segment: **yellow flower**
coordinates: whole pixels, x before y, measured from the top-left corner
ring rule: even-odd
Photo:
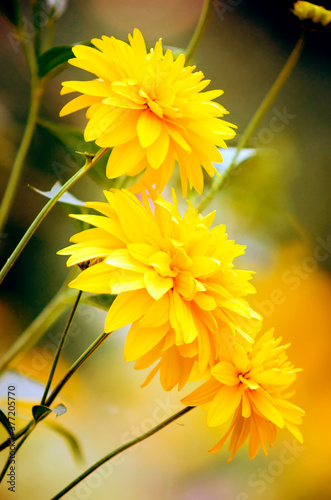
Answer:
[[[178,383],[180,389],[186,382],[196,362],[200,374],[215,364],[218,353],[218,344],[223,330],[230,334],[248,338],[249,333],[260,324],[260,317],[248,305],[243,297],[256,291],[250,283],[251,272],[234,269],[233,259],[244,253],[244,247],[228,240],[225,225],[220,225],[210,229],[215,213],[202,217],[190,203],[183,217],[178,211],[176,198],[173,191],[173,204],[159,196],[155,201],[153,211],[145,194],[142,205],[132,193],[123,189],[104,193],[109,203],[98,202],[85,204],[105,215],[71,215],[96,227],[72,236],[71,240],[75,244],[59,252],[63,255],[71,255],[66,265],[71,266],[95,259],[103,260],[83,271],[69,286],[89,292],[119,294],[111,305],[105,324],[105,331],[109,332],[132,323],[125,345],[125,357],[127,361],[137,360],[136,369],[145,368],[160,360],[147,379],[146,383],[160,370],[161,383],[165,390],[170,390]]]
[[[247,350],[237,342],[226,348],[222,348],[220,357],[221,361],[210,369],[211,378],[188,396],[182,399],[183,403],[190,406],[197,406],[208,404],[207,425],[211,427],[221,425],[233,416],[230,427],[221,440],[208,451],[213,452],[219,451],[228,437],[232,433],[230,443],[231,456],[228,461],[232,460],[238,450],[249,437],[249,455],[251,459],[255,457],[261,445],[266,456],[267,454],[267,445],[272,446],[276,440],[277,428],[285,427],[302,443],[302,436],[297,426],[305,412],[287,400],[292,395],[285,392],[295,379],[297,371],[290,363],[285,352],[289,345],[280,346],[281,338],[275,339],[271,329]]]
[[[201,194],[204,182],[201,165],[212,177],[216,170],[211,162],[222,162],[222,156],[216,146],[226,148],[225,140],[234,137],[233,125],[220,119],[227,111],[213,100],[222,94],[222,90],[203,91],[211,81],[205,80],[202,71],[194,72],[195,66],[184,66],[186,57],[182,54],[175,60],[170,49],[163,56],[162,41],[158,41],[150,52],[146,51],[145,42],[139,30],[135,29],[129,37],[130,45],[113,37],[91,40],[95,48],[80,45],[73,47],[74,59],[70,59],[69,63],[96,75],[97,79],[86,81],[68,81],[63,83],[62,95],[76,91],[82,94],[65,105],[60,116],[88,107],[86,115],[89,121],[85,129],[85,141],[94,141],[101,147],[113,148],[107,166],[106,174],[111,179],[125,174],[132,176],[145,172],[133,188],[133,192],[139,192],[154,186],[159,193],[171,177],[176,159],[179,165],[182,183],[183,195],[186,196],[187,182]]]
[[[319,23],[325,26],[331,22],[331,11],[326,9],[323,7],[309,2],[303,1],[298,1],[294,4],[293,13],[302,21],[310,20],[314,23]]]

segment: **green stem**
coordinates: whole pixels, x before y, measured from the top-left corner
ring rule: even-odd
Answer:
[[[181,410],[145,433],[135,438],[123,445],[113,451],[98,461],[85,471],[50,500],[57,500],[61,498],[75,486],[78,484],[98,468],[111,459],[124,451],[137,444],[143,441],[167,426],[193,409],[195,407],[186,407]]]
[[[42,397],[40,405],[50,406],[52,399],[52,394],[54,399],[57,394],[53,395],[55,391],[51,394],[47,401],[47,395],[54,375],[58,360],[62,351],[63,346],[68,333],[72,324],[73,319],[78,306],[79,302],[82,293],[83,292],[79,291],[74,304],[65,328],[60,341],[51,369],[49,377]],[[37,421],[33,418],[25,428],[24,435],[19,443],[14,449],[10,451],[9,456],[0,475],[0,483],[5,475],[14,457],[18,452],[20,448],[35,428],[41,419]],[[62,386],[58,389],[58,393],[63,386],[65,381]],[[10,444],[14,441],[11,439]],[[85,359],[89,358],[85,355]]]
[[[102,333],[88,348],[72,366],[62,380],[58,384],[44,403],[45,406],[50,407],[50,406],[63,387],[80,367],[93,353],[108,337],[112,332],[107,333]],[[15,435],[15,439],[17,439],[29,431],[30,428],[34,421],[33,419],[22,429]],[[0,451],[4,449],[10,445],[11,441],[10,439],[6,439],[0,446]]]
[[[15,438],[14,441],[16,441],[28,431],[33,421],[30,421],[27,425],[15,434]],[[0,444],[0,451],[4,450],[6,448],[11,445],[13,439],[9,438],[4,441],[4,442]]]
[[[42,42],[41,40],[42,34],[41,23],[40,25],[42,6],[42,0],[35,0],[33,6],[33,21],[34,31],[34,42],[36,57],[40,57],[39,56],[41,52],[41,46]]]
[[[107,333],[103,332],[88,348],[76,361],[71,367],[67,373],[54,389],[50,395],[45,402],[45,405],[49,407],[63,387],[80,367],[93,353],[108,337],[112,332]]]
[[[0,234],[2,233],[6,223],[16,195],[23,170],[27,153],[29,149],[35,128],[40,103],[44,88],[40,81],[38,83],[34,84],[31,90],[31,100],[28,118],[24,132],[12,169],[0,208]]]
[[[203,6],[201,12],[196,28],[185,52],[185,58],[187,63],[194,53],[203,35],[207,25],[212,8],[212,0],[204,0]]]
[[[41,400],[40,405],[44,405],[48,394],[49,389],[51,385],[56,368],[58,361],[62,351],[63,347],[73,320],[83,291],[79,291],[78,293],[71,312],[60,340],[54,359],[45,389]]]
[[[274,83],[258,108],[248,124],[241,138],[238,143],[235,154],[228,169],[224,172],[222,177],[215,182],[205,198],[201,202],[197,208],[198,211],[202,211],[209,203],[224,184],[225,181],[230,174],[237,165],[237,160],[240,152],[245,146],[251,137],[269,109],[285,83],[289,77],[297,62],[302,51],[306,37],[304,32],[300,37],[297,43],[280,73]]]
[[[66,182],[54,197],[47,203],[34,220],[2,269],[0,273],[0,285],[3,280],[28,242],[43,220],[63,194],[75,184],[104,154],[108,148],[103,148],[97,153],[93,159],[89,154],[87,157],[86,164]]]
[[[0,477],[0,484],[6,473],[10,465],[17,453],[20,448],[26,440],[31,433],[35,426],[33,425],[33,421],[30,423],[24,436],[18,444],[16,445],[14,450],[9,452],[9,456],[1,472]]]
[[[37,317],[19,337],[9,349],[3,355],[0,360],[0,376],[6,369],[15,359],[16,365],[39,340],[50,327],[62,314],[70,304],[72,304],[75,294],[75,292],[67,287],[67,282],[72,278],[72,273],[70,273],[70,279],[67,279],[55,296]]]
[[[43,48],[43,52],[45,52],[51,48],[52,46],[55,33],[55,23],[56,21],[54,17],[50,17],[47,23],[45,37]]]

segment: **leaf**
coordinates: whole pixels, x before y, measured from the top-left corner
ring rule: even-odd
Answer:
[[[218,197],[219,206],[223,212],[235,213],[241,226],[252,235],[258,234],[258,238],[274,238],[279,241],[283,241],[289,238],[293,229],[291,220],[289,216],[290,212],[289,203],[289,185],[295,174],[291,164],[292,156],[287,159],[285,146],[280,158],[280,154],[274,150],[265,148],[255,149],[256,153],[248,158],[243,157],[240,164],[230,174],[224,184],[222,195]]]
[[[88,209],[85,207],[85,203],[74,196],[70,193],[66,191],[57,202],[60,203],[61,207],[67,215],[72,214],[85,214],[89,213]],[[59,191],[62,187],[62,184],[60,182],[56,182],[53,186],[50,191],[42,191],[30,185],[29,186],[30,188],[39,194],[49,199],[53,198]],[[91,227],[90,225],[85,222],[78,220],[79,219],[69,218],[75,227],[78,231],[82,231]]]
[[[0,0],[0,12],[10,23],[16,27],[18,27],[19,23],[20,14],[19,9],[19,4],[17,0]]]
[[[67,63],[70,58],[74,57],[72,50],[72,45],[64,45],[62,46],[57,46],[50,49],[39,56],[38,61],[39,73],[39,77],[44,77],[52,71],[56,69],[61,71],[67,67]]]
[[[67,408],[62,403],[58,405],[53,409],[52,410],[54,414],[55,412],[56,416],[57,417],[62,416],[63,414],[67,412]]]
[[[6,429],[7,430],[10,437],[11,439],[13,436],[13,429],[7,417],[3,411],[1,409],[0,411],[0,421],[2,424]]]
[[[52,135],[76,161],[78,165],[82,166],[84,162],[84,159],[80,153],[82,151],[91,154],[95,154],[99,149],[97,145],[93,142],[87,143],[84,139],[84,134],[83,130],[78,128],[56,123],[41,119],[38,119],[38,125],[40,126]],[[92,179],[92,180],[105,189],[108,189],[113,186],[113,181],[108,179],[105,174],[106,170],[106,165],[108,158],[108,154],[105,154],[87,173]],[[65,165],[63,169],[66,170]]]
[[[52,410],[46,406],[42,405],[36,405],[32,407],[32,411],[33,417],[36,422],[39,422],[44,418],[50,413],[52,412]]]
[[[51,413],[55,413],[56,417],[60,416],[66,413],[67,409],[63,404],[59,404],[53,409],[50,408],[44,405],[36,405],[32,407],[32,411],[33,417],[36,422],[40,422],[42,420],[48,415]]]
[[[72,50],[73,46],[78,44],[74,44],[68,45],[56,46],[50,49],[39,56],[38,61],[38,69],[39,77],[41,78],[47,76],[52,77],[67,68],[68,60],[74,57]],[[81,42],[77,43],[80,45],[92,46],[91,41],[87,42]]]
[[[84,457],[81,446],[77,438],[69,430],[65,428],[61,425],[56,422],[50,421],[45,421],[45,424],[54,431],[58,433],[62,437],[65,439],[71,450],[76,461],[80,463],[84,461]]]
[[[74,206],[80,206],[84,207],[85,205],[83,201],[77,198],[68,192],[65,192],[61,197],[58,201],[58,202],[68,204]],[[49,199],[52,199],[59,191],[62,187],[61,183],[60,182],[56,182],[53,186],[50,191],[42,191],[30,185],[29,186],[32,190],[45,197]]]
[[[213,163],[218,172],[222,175],[227,171],[230,166],[233,159],[236,153],[236,148],[230,147],[226,149],[220,149],[223,159],[223,163]],[[237,168],[241,163],[255,156],[258,150],[251,148],[243,148],[240,152],[236,161]]]
[[[116,297],[116,295],[104,294],[98,294],[96,295],[86,296],[81,299],[81,302],[92,307],[95,307],[104,311],[108,311],[109,309]]]

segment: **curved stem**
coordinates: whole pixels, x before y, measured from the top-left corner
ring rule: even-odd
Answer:
[[[0,233],[2,233],[6,223],[16,195],[23,170],[27,153],[29,149],[34,132],[41,99],[44,89],[42,84],[39,81],[31,90],[31,101],[29,113],[25,129],[11,172],[10,176],[2,201],[0,209]]]
[[[186,64],[194,53],[202,37],[207,25],[211,11],[212,7],[212,0],[204,0],[203,6],[201,12],[196,28],[194,32],[185,53]]]
[[[176,420],[190,411],[196,407],[186,407],[181,410],[167,419],[162,422],[150,430],[116,449],[98,461],[89,468],[51,499],[52,500],[57,500],[61,498],[75,486],[78,484],[98,468],[111,459],[124,451],[137,444],[143,441]]]
[[[106,333],[104,332],[96,339],[71,367],[67,373],[54,389],[50,395],[45,402],[45,405],[49,407],[63,387],[80,367],[93,353],[108,337],[112,332]]]
[[[9,348],[0,359],[0,376],[15,359],[16,365],[25,355],[39,340],[48,329],[62,314],[66,309],[74,301],[75,292],[71,289],[67,289],[67,283],[71,280],[72,274],[70,273],[68,278],[54,297],[28,327]]]
[[[63,194],[75,184],[104,154],[109,148],[103,148],[97,153],[93,159],[90,155],[86,156],[87,160],[85,165],[65,183],[55,196],[47,203],[34,220],[13,252],[0,272],[0,285],[3,280],[28,242],[43,220]]]
[[[198,212],[204,209],[223,185],[225,181],[232,171],[237,165],[237,160],[240,152],[245,146],[250,138],[251,137],[269,109],[293,70],[298,60],[303,48],[306,36],[303,32],[283,68],[272,86],[248,124],[241,138],[238,143],[235,154],[228,169],[224,173],[222,177],[215,182],[205,198],[201,202],[197,208]]]
[[[44,405],[46,400],[49,389],[51,385],[56,368],[61,353],[70,328],[78,306],[82,293],[80,290],[78,293],[71,312],[65,327],[58,346],[53,362],[48,380],[41,400],[40,405]]]

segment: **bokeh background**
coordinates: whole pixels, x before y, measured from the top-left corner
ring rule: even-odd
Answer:
[[[203,411],[196,410],[102,469],[67,495],[67,499],[166,500],[302,500],[331,498],[329,432],[331,413],[331,391],[328,377],[331,351],[331,235],[330,212],[331,176],[329,147],[330,139],[330,80],[331,30],[311,33],[298,65],[248,146],[264,151],[242,163],[212,205],[218,209],[217,221],[227,224],[229,237],[248,246],[238,266],[256,270],[254,281],[258,293],[250,302],[264,317],[264,329],[274,326],[285,343],[292,342],[289,354],[294,364],[304,369],[297,379],[295,402],[307,411],[303,426],[304,445],[298,445],[287,431],[280,431],[278,440],[267,458],[261,453],[251,462],[244,447],[232,463],[226,464],[227,450],[212,456],[206,450],[219,439],[223,429],[207,429]],[[133,364],[123,362],[124,330],[113,335],[67,386],[59,400],[69,409],[60,422],[78,437],[85,457],[85,463],[76,463],[66,443],[52,430],[41,424],[20,452],[17,470],[17,500],[47,500],[89,465],[125,441],[145,431],[180,409],[178,392],[164,393],[156,379],[144,390],[139,388],[146,374],[133,371]],[[209,88],[222,88],[225,92],[220,101],[230,112],[229,120],[238,125],[238,137],[284,64],[300,33],[299,24],[289,11],[293,4],[287,1],[267,2],[260,0],[215,0],[210,22],[193,60],[212,82]],[[138,26],[150,46],[161,36],[165,45],[186,48],[202,8],[202,0],[121,0],[71,0],[56,27],[55,44],[70,44],[106,34],[127,40],[127,34]],[[41,226],[4,282],[0,291],[0,348],[3,353],[32,321],[59,289],[67,273],[64,258],[56,256],[56,251],[66,245],[75,228],[58,205]],[[63,147],[41,127],[37,127],[13,211],[0,241],[0,260],[2,265],[46,200],[29,189],[29,184],[47,192],[57,179],[60,165],[64,180],[74,172],[75,164]],[[0,18],[0,198],[3,193],[23,130],[29,107],[29,76],[22,53],[11,43],[10,26]],[[54,340],[65,324],[65,315],[51,327],[42,341],[14,368],[31,377],[31,381],[18,380],[19,412],[25,414],[24,397],[36,403],[42,387],[37,384],[46,380],[55,346]],[[58,378],[102,330],[105,314],[83,305],[79,310],[59,368]],[[78,69],[70,68],[48,83],[40,114],[41,118],[84,128],[84,112],[60,120],[58,114],[66,99],[59,95],[61,81],[85,77]],[[100,187],[89,179],[82,179],[72,192],[82,200],[101,199]],[[17,376],[12,371],[0,384],[1,396],[6,395],[7,384]],[[1,499],[12,498],[6,487],[2,487]],[[273,129],[274,117],[278,117],[279,131]],[[28,17],[30,4],[23,2]],[[327,8],[331,8],[331,2],[320,1]]]

